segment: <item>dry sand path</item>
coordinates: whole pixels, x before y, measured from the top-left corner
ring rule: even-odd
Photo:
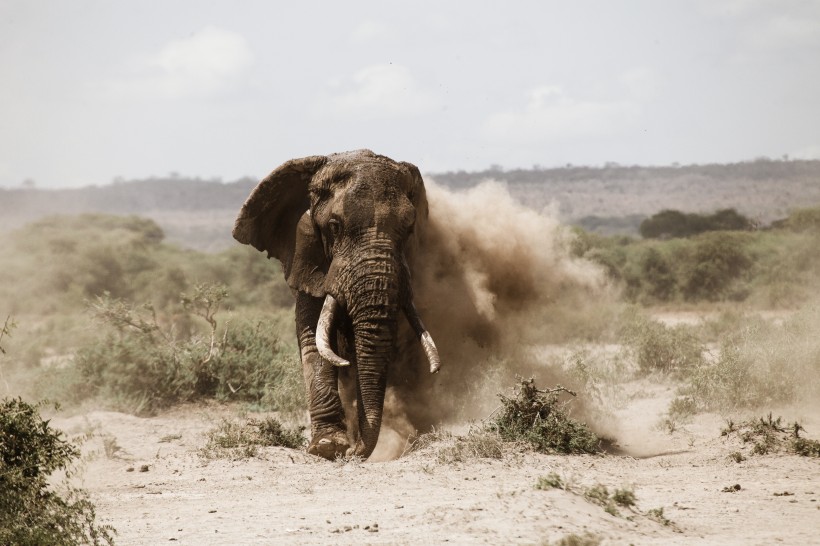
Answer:
[[[117,544],[194,544],[198,546],[228,544],[409,544],[430,543],[545,544],[573,534],[591,533],[605,544],[820,544],[820,460],[784,454],[750,457],[739,465],[727,457],[740,444],[720,437],[721,418],[705,414],[672,435],[653,428],[669,390],[660,387],[639,393],[616,417],[623,426],[618,438],[622,447],[635,455],[557,456],[511,451],[499,460],[480,459],[451,465],[436,461],[435,446],[393,461],[376,463],[322,461],[286,448],[263,448],[255,458],[236,460],[209,460],[198,455],[206,434],[223,417],[237,414],[234,409],[216,406],[187,406],[151,419],[110,412],[94,412],[53,421],[69,433],[95,432],[84,448],[88,455],[83,480],[97,507],[99,519],[118,529]],[[584,498],[582,491],[597,484],[633,489],[637,499],[636,510],[620,508],[618,517]],[[534,487],[539,477],[556,473],[571,488],[539,490]],[[800,418],[815,439],[820,428],[820,418],[792,413],[788,418]],[[649,515],[657,507],[671,523],[666,525]],[[741,490],[728,494],[722,488],[739,483]]]

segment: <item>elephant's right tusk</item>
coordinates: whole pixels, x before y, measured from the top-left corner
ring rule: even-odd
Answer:
[[[439,354],[431,335],[425,328],[412,301],[406,304],[404,310],[408,321],[420,340],[430,366],[430,373],[437,373],[441,367],[441,362]]]
[[[332,327],[338,305],[336,301],[332,296],[328,294],[325,299],[317,324],[316,339],[317,350],[322,358],[335,366],[349,366],[350,362],[340,357],[331,349],[329,341]]]

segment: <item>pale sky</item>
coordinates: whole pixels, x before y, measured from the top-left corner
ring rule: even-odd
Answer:
[[[483,169],[493,164],[509,167],[621,164],[658,165],[741,161],[760,157],[820,158],[820,0],[422,1],[73,0],[0,0],[0,187],[18,187],[29,178],[39,187],[81,186],[171,173],[230,181],[243,176],[261,177],[288,158],[365,148],[419,165],[422,172]]]

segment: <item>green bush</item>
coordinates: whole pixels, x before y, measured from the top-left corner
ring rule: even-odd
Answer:
[[[74,461],[79,457],[79,449],[63,438],[62,432],[52,428],[38,413],[43,404],[30,405],[20,399],[6,398],[0,401],[0,544],[41,545],[113,544],[113,527],[96,524],[95,508],[83,490],[71,487],[66,482],[55,488],[51,475],[59,469],[70,475]]]
[[[561,387],[549,390],[537,389],[533,378],[526,380],[522,379],[516,387],[514,396],[510,397],[499,394],[502,404],[497,412],[487,425],[489,431],[498,433],[504,441],[521,441],[529,444],[537,451],[545,453],[597,453],[601,451],[601,441],[589,427],[570,418],[565,404],[558,401],[561,393],[573,393]]]
[[[704,348],[693,328],[687,325],[667,326],[660,322],[638,316],[630,320],[623,329],[621,339],[623,344],[631,350],[639,369],[643,373],[650,373],[654,372],[684,374],[698,366],[702,361],[702,355]]]
[[[644,252],[640,263],[641,279],[645,286],[645,291],[653,298],[660,301],[668,301],[672,300],[676,290],[677,282],[674,270],[668,258],[655,247],[650,247]]]
[[[77,350],[75,365],[80,375],[71,394],[74,399],[92,397],[107,400],[117,408],[137,413],[150,413],[172,404],[203,398],[249,402],[267,408],[291,411],[303,406],[301,366],[293,354],[293,348],[281,344],[272,325],[244,320],[226,323],[220,333],[215,316],[227,294],[223,286],[198,285],[192,295],[182,297],[183,308],[175,318],[190,321],[199,316],[208,326],[208,334],[192,333],[181,338],[175,337],[174,323],[164,326],[151,306],[136,309],[126,302],[106,296],[98,298],[92,307],[95,318],[104,325],[102,336]]]
[[[742,300],[747,295],[741,290],[732,290],[733,284],[747,272],[753,263],[746,247],[749,238],[730,233],[717,232],[702,235],[697,238],[683,273],[682,286],[683,294],[687,300],[701,300],[716,301],[724,298]]]
[[[723,230],[706,232],[681,238],[651,239],[635,241],[625,237],[609,237],[586,233],[577,227],[571,249],[574,254],[602,265],[609,277],[623,288],[623,295],[626,300],[646,305],[683,299],[689,302],[714,301],[748,301],[755,305],[785,307],[794,306],[813,293],[813,288],[820,280],[820,254],[815,251],[820,243],[820,230],[812,229],[814,209],[806,209],[805,214],[794,214],[793,229],[750,230]],[[712,227],[727,227],[726,219],[717,212]]]
[[[820,207],[803,208],[792,211],[785,223],[787,227],[793,231],[802,232],[808,231],[818,233],[820,233]]]

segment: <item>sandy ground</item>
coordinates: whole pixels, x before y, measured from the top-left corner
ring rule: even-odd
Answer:
[[[238,409],[218,406],[187,406],[150,419],[111,412],[93,412],[69,418],[55,418],[53,423],[70,434],[88,434],[82,483],[96,503],[99,521],[116,527],[118,544],[350,544],[484,543],[491,544],[546,544],[572,534],[592,533],[604,544],[820,544],[820,460],[786,454],[753,456],[738,464],[727,457],[741,446],[739,440],[721,438],[722,417],[705,414],[671,434],[655,426],[674,391],[668,387],[647,382],[629,386],[628,403],[614,415],[621,428],[617,434],[622,453],[599,456],[551,456],[512,450],[501,459],[478,459],[465,463],[446,464],[436,460],[435,446],[388,462],[327,462],[287,448],[262,448],[254,459],[206,459],[199,454],[207,435],[223,417],[238,417]],[[620,508],[618,517],[584,498],[584,489],[596,485],[633,488],[638,503],[634,509]],[[820,418],[793,410],[783,416],[801,420],[812,438],[818,438]],[[540,490],[533,487],[540,477],[552,473],[559,475],[569,488]],[[650,510],[662,508],[668,525],[651,518]],[[723,492],[723,487],[740,485],[738,492]]]

